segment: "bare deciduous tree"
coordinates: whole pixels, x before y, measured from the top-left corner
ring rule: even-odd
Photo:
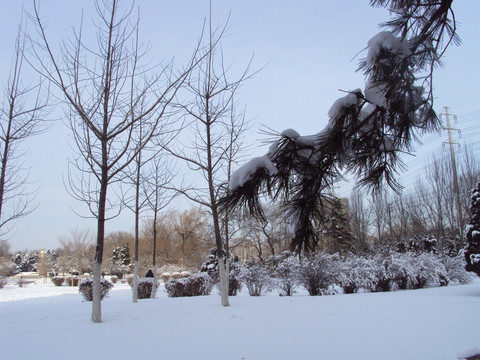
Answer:
[[[59,265],[59,269],[62,273],[77,271],[81,274],[91,271],[93,262],[92,255],[94,244],[92,235],[89,230],[72,229],[69,235],[66,235],[59,238],[61,246],[57,251],[58,258],[57,263]]]
[[[25,39],[22,35],[23,19],[19,27],[15,45],[14,56],[8,81],[2,95],[0,107],[0,235],[6,234],[11,229],[9,222],[29,214],[37,207],[33,202],[35,191],[29,190],[29,170],[23,166],[22,159],[26,152],[20,147],[26,139],[45,131],[44,118],[46,114],[48,99],[48,92],[45,92],[41,81],[26,86],[22,80],[23,69],[25,58]]]
[[[369,230],[370,222],[370,214],[368,209],[366,208],[363,200],[364,196],[361,191],[357,187],[353,191],[349,201],[350,217],[351,230],[356,240],[355,246],[357,250],[362,251],[366,250],[367,246],[367,238]]]
[[[78,32],[74,31],[72,40],[63,43],[60,55],[55,55],[48,38],[36,4],[34,18],[40,39],[34,48],[39,61],[44,53],[48,60],[38,62],[48,80],[61,91],[66,107],[66,117],[74,139],[77,154],[70,161],[77,174],[70,173],[69,188],[72,196],[86,204],[92,217],[97,220],[97,238],[95,258],[92,310],[92,322],[101,322],[100,281],[105,231],[105,221],[121,212],[122,197],[111,187],[121,179],[124,170],[157,133],[158,127],[170,104],[192,67],[192,62],[183,70],[175,72],[171,63],[150,69],[142,61],[149,48],[141,45],[138,38],[139,15],[134,23],[129,21],[134,7],[121,8],[118,0],[100,0],[95,3],[98,16],[97,37],[91,46],[83,36],[81,23]],[[139,122],[143,125],[142,136],[137,138]]]
[[[228,274],[224,262],[224,245],[222,240],[221,217],[218,206],[221,191],[225,188],[225,181],[229,176],[225,173],[229,167],[232,148],[241,136],[247,126],[243,114],[235,114],[236,103],[234,97],[240,87],[248,78],[249,64],[236,81],[228,80],[227,68],[224,62],[223,53],[219,51],[220,43],[225,34],[226,26],[213,31],[210,17],[208,42],[203,54],[203,58],[195,72],[192,72],[186,82],[187,88],[193,99],[190,103],[182,107],[186,117],[192,123],[193,133],[189,136],[193,139],[190,144],[174,147],[168,147],[169,153],[187,163],[188,168],[202,175],[204,185],[178,189],[186,197],[203,208],[208,209],[212,217],[215,242],[218,256],[221,293],[221,303],[225,306],[229,306],[228,293]]]
[[[147,207],[149,208],[153,216],[151,221],[149,222],[152,239],[152,262],[154,278],[154,284],[152,287],[152,297],[156,293],[157,271],[157,265],[156,261],[157,251],[158,227],[158,222],[161,216],[162,211],[167,208],[170,203],[175,197],[176,193],[170,194],[168,187],[173,177],[173,173],[170,165],[160,153],[155,156],[150,164],[150,168],[143,174],[143,179],[142,192],[145,199]]]

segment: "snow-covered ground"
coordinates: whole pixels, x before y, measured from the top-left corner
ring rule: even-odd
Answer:
[[[480,346],[480,280],[473,284],[421,290],[312,297],[301,294],[291,297],[280,297],[273,293],[262,297],[250,297],[244,293],[230,298],[231,306],[223,308],[217,295],[187,298],[168,298],[161,287],[156,299],[139,300],[135,305],[131,300],[131,291],[127,284],[116,284],[102,304],[103,323],[95,324],[90,321],[91,303],[83,302],[77,288],[38,283],[22,288],[11,284],[0,290],[0,358],[5,360],[22,359],[177,359],[240,360],[293,359],[444,360],[457,359],[457,354],[468,352]]]

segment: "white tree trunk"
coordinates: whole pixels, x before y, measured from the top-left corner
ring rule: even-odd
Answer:
[[[150,297],[152,298],[156,297],[155,296],[157,285],[157,269],[156,264],[153,268],[153,273],[154,277],[153,278],[152,291]]]
[[[229,280],[228,275],[226,272],[226,270],[224,262],[223,257],[219,256],[218,259],[219,274],[220,280],[220,286],[221,304],[226,307],[229,306],[229,295],[228,297],[229,289]]]
[[[93,281],[93,291],[92,308],[92,312],[91,321],[95,323],[101,323],[101,264],[94,262]]]
[[[134,264],[134,273],[133,284],[132,299],[133,303],[137,303],[138,295],[138,261],[135,261]]]

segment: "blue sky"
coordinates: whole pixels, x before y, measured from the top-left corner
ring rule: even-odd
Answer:
[[[291,127],[303,135],[312,134],[321,130],[327,123],[327,113],[332,103],[344,94],[340,91],[364,87],[363,74],[355,72],[358,62],[366,53],[362,52],[368,40],[378,32],[378,24],[390,18],[387,10],[369,7],[367,0],[309,1],[243,1],[224,0],[212,1],[214,22],[223,23],[231,10],[229,34],[223,41],[223,49],[227,63],[232,64],[232,75],[243,70],[254,54],[253,69],[264,68],[244,85],[238,100],[246,106],[246,115],[253,125],[248,134],[248,140],[252,145],[249,153],[254,156],[266,153],[259,130],[264,126],[280,131]],[[32,214],[17,221],[9,239],[13,250],[58,247],[58,237],[68,235],[71,229],[95,228],[95,220],[80,219],[72,210],[83,212],[82,206],[71,199],[64,188],[62,178],[67,175],[67,157],[70,153],[69,142],[69,130],[58,120],[52,124],[48,132],[28,142],[29,154],[25,159],[26,164],[32,166],[31,176],[40,186],[37,198],[40,207]],[[435,77],[436,110],[441,113],[446,105],[459,119],[455,127],[464,129],[463,140],[473,143],[480,134],[480,72],[478,68],[480,28],[478,20],[480,1],[454,1],[453,7],[459,24],[458,32],[463,41],[462,46],[449,48],[444,59],[445,67],[437,70]],[[200,33],[204,19],[208,14],[208,0],[177,1],[144,0],[136,2],[140,7],[141,40],[150,42],[152,49],[149,55],[156,61],[175,57],[175,62],[181,64],[187,59]],[[85,9],[85,32],[92,34],[93,1],[78,1],[40,0],[40,7],[51,43],[58,49],[58,42],[70,35],[72,27],[79,24],[81,9]],[[0,30],[2,34],[0,68],[2,86],[7,81],[22,5],[20,1],[0,1]],[[431,153],[438,152],[446,138],[436,135],[419,148],[419,156],[406,158],[409,170],[404,179],[414,179],[413,173],[421,173],[425,161]],[[107,232],[120,230],[133,231],[133,216],[126,212],[118,219],[107,224]],[[347,196],[352,185],[343,185],[337,190],[340,195]],[[23,6],[27,11],[31,11],[31,1],[26,1]],[[62,114],[56,110],[50,115],[53,120]]]

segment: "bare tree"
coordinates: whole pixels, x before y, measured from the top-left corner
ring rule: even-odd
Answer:
[[[162,211],[167,208],[170,203],[175,197],[176,193],[170,194],[168,187],[173,177],[173,173],[170,165],[160,153],[155,156],[150,164],[150,168],[143,174],[143,182],[142,191],[148,207],[153,215],[150,227],[152,239],[152,262],[154,278],[154,285],[152,288],[152,296],[156,293],[157,271],[157,265],[156,261],[157,251],[158,224]]]
[[[228,176],[225,172],[230,166],[232,148],[246,129],[246,123],[243,114],[235,115],[234,110],[236,106],[234,97],[240,87],[248,78],[249,65],[235,82],[228,79],[226,66],[224,62],[223,53],[219,51],[220,43],[225,34],[228,21],[224,27],[213,31],[210,16],[208,44],[202,55],[203,60],[198,67],[189,77],[186,83],[187,89],[193,98],[191,102],[182,107],[186,117],[192,124],[193,132],[190,136],[192,140],[190,144],[173,147],[168,147],[168,151],[177,158],[187,163],[190,170],[200,173],[203,177],[204,186],[184,187],[178,190],[189,199],[201,207],[209,210],[212,218],[215,242],[218,256],[221,293],[221,302],[223,306],[228,306],[228,275],[224,260],[224,246],[222,241],[221,220],[221,215],[218,208],[220,193],[225,187]]]
[[[44,53],[48,60],[39,63],[49,81],[60,90],[66,105],[66,114],[76,147],[76,154],[70,161],[77,175],[70,173],[68,185],[72,196],[87,205],[91,216],[97,220],[97,239],[95,256],[92,310],[92,322],[101,322],[100,281],[105,231],[105,221],[121,212],[122,197],[118,192],[107,193],[112,185],[121,180],[124,169],[135,160],[138,154],[154,137],[169,106],[193,65],[189,64],[184,70],[175,73],[171,63],[151,69],[141,63],[149,48],[141,45],[138,38],[139,14],[135,22],[129,22],[134,7],[121,8],[118,0],[100,0],[95,3],[98,16],[96,45],[92,46],[82,37],[82,21],[78,32],[74,31],[72,40],[62,43],[62,50],[59,56],[55,55],[48,38],[36,2],[34,18],[40,39],[34,49],[40,61]],[[143,125],[142,135],[137,137],[139,122]]]
[[[367,237],[369,232],[370,220],[370,216],[369,212],[364,203],[364,196],[358,188],[354,188],[349,202],[350,218],[351,229],[356,241],[354,248],[360,251],[364,251],[368,248],[367,241]]]
[[[59,238],[61,246],[57,251],[58,258],[57,263],[59,264],[61,272],[70,272],[77,271],[81,274],[92,271],[93,260],[91,255],[93,251],[94,242],[93,241],[94,238],[88,229],[81,230],[76,228],[71,230],[69,235],[66,235]]]
[[[373,221],[376,231],[379,242],[383,240],[383,234],[385,230],[385,225],[387,221],[387,208],[388,206],[386,197],[387,193],[385,189],[382,189],[375,193],[373,193],[370,202],[371,213],[373,218]]]
[[[133,199],[129,199],[125,202],[127,207],[134,212],[135,220],[135,229],[134,233],[135,237],[134,256],[134,273],[132,297],[133,302],[137,303],[138,275],[139,247],[140,227],[140,214],[153,206],[154,213],[154,217],[158,216],[158,212],[163,208],[167,206],[171,199],[162,198],[159,196],[165,193],[165,183],[160,183],[161,179],[168,182],[171,178],[166,178],[166,174],[170,173],[170,169],[160,162],[162,155],[160,151],[146,148],[141,148],[137,153],[130,167],[126,168],[126,180],[133,188]],[[169,121],[165,120],[157,129],[157,133],[152,140],[159,141],[167,134],[170,135],[170,142],[172,139],[172,132],[166,129],[171,125]],[[149,184],[149,176],[153,176],[157,188],[150,187],[150,192],[145,190],[145,188],[142,184]],[[135,135],[141,140],[143,137],[144,125],[143,120],[138,123],[138,133]],[[145,174],[145,166],[153,160],[154,164],[155,173]],[[142,141],[137,141],[138,146],[144,147]],[[152,294],[155,294],[155,289],[152,287]],[[156,195],[155,199],[151,199],[153,195]],[[153,278],[156,280],[155,273]]]
[[[44,120],[46,113],[48,101],[48,92],[44,91],[41,80],[31,85],[25,85],[22,80],[25,57],[25,39],[22,35],[23,19],[19,27],[15,45],[14,56],[8,81],[3,91],[0,107],[0,236],[8,233],[11,228],[9,223],[32,212],[36,207],[34,200],[35,191],[29,190],[29,169],[24,167],[22,160],[25,153],[21,146],[26,139],[45,131]]]

